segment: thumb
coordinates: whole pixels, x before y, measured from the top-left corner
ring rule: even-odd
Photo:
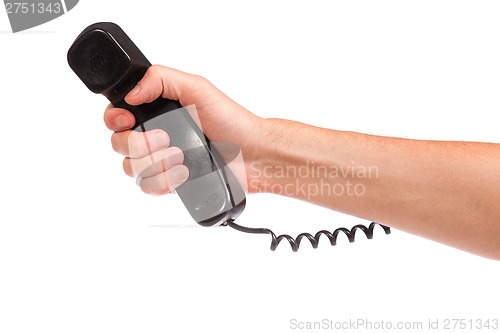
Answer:
[[[139,105],[145,103],[149,103],[153,101],[159,97],[163,92],[163,86],[161,77],[157,70],[153,67],[150,67],[147,71],[144,76],[137,84],[127,95],[125,98],[126,102],[131,105]]]
[[[161,96],[168,99],[177,100],[183,105],[187,105],[192,104],[188,91],[199,84],[197,76],[186,73],[170,68],[158,65],[152,65],[147,71],[142,79],[137,83],[136,87],[129,92],[125,98],[126,102],[131,105],[139,105],[145,103],[149,103]]]

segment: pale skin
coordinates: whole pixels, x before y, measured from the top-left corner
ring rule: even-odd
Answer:
[[[183,106],[195,105],[204,133],[214,142],[231,142],[241,147],[246,171],[246,185],[250,193],[271,192],[307,201],[332,209],[377,222],[469,252],[500,261],[500,144],[486,143],[413,140],[378,136],[321,128],[282,119],[264,119],[250,112],[225,95],[204,78],[157,65],[151,67],[135,89],[127,95],[126,100],[131,106],[149,102],[160,96],[180,101]],[[156,195],[168,194],[188,178],[189,171],[182,163],[184,158],[179,148],[169,146],[168,134],[160,130],[149,132],[145,143],[143,134],[130,132],[135,120],[130,112],[110,106],[105,110],[104,120],[107,127],[114,132],[111,139],[113,148],[125,157],[123,165],[127,176],[141,177],[140,186],[144,192]],[[291,168],[308,167],[311,172],[298,177],[292,173],[276,173]],[[336,171],[335,175],[326,171],[320,178],[312,169]],[[147,164],[152,159],[147,154],[155,154],[155,165]],[[370,170],[371,173],[360,174],[352,170]],[[314,194],[303,189],[316,189]],[[354,194],[354,184],[358,185]]]

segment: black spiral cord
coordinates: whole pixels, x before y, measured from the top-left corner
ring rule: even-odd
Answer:
[[[311,243],[313,248],[317,248],[319,243],[320,238],[323,234],[329,239],[332,246],[336,245],[338,233],[342,232],[347,236],[350,243],[354,242],[357,229],[362,230],[368,239],[372,239],[375,226],[380,225],[386,234],[392,233],[390,227],[373,222],[367,227],[364,225],[359,224],[349,229],[342,227],[335,230],[332,233],[326,230],[319,231],[314,235],[307,233],[301,233],[295,239],[289,235],[285,234],[278,236],[268,228],[252,228],[239,225],[234,222],[235,221],[231,219],[224,222],[223,226],[228,226],[236,230],[247,233],[258,234],[268,234],[272,236],[270,250],[275,251],[280,242],[284,239],[288,241],[291,247],[294,252],[298,251],[301,242],[303,238],[307,238]]]

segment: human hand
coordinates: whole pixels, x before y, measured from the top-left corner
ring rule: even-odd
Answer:
[[[138,105],[151,102],[161,96],[168,99],[177,100],[184,106],[194,105],[196,109],[195,121],[199,121],[204,132],[212,142],[223,142],[235,144],[240,147],[246,166],[246,186],[249,192],[258,191],[250,182],[252,170],[248,167],[249,163],[257,158],[259,147],[259,142],[257,133],[262,119],[254,115],[232,100],[215,87],[207,80],[199,76],[189,74],[158,65],[150,67],[144,77],[130,93],[124,99],[130,105]],[[114,131],[111,140],[113,149],[124,156],[123,166],[126,174],[132,177],[138,177],[140,186],[143,191],[150,194],[159,195],[169,193],[184,182],[188,178],[189,172],[183,164],[183,153],[178,147],[169,147],[170,139],[168,134],[162,130],[154,130],[143,133],[130,131],[135,122],[134,116],[129,111],[109,105],[104,114],[104,120],[107,127]]]

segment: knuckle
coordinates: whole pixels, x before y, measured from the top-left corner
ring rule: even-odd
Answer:
[[[161,79],[161,72],[162,66],[158,65],[154,65],[150,67],[147,72],[147,77],[156,81]]]
[[[128,144],[129,156],[134,157],[136,157],[144,155],[144,148],[145,144],[143,135],[139,133],[135,132],[133,132],[128,138]]]
[[[130,177],[133,177],[132,167],[129,158],[125,158],[122,163],[123,169],[126,175]]]
[[[208,79],[203,76],[199,75],[193,75],[195,80],[197,84],[198,85],[202,87],[208,87],[212,84],[211,83]]]
[[[111,144],[114,151],[119,153],[121,152],[120,148],[118,135],[117,133],[113,133],[111,136]]]
[[[163,68],[165,67],[159,64],[153,64],[148,70],[152,72],[154,72],[159,73],[157,72]]]
[[[209,80],[202,76],[196,75],[195,74],[193,80],[193,84],[191,87],[191,93],[200,92],[201,92],[206,95],[210,95],[213,91],[214,87],[213,85]]]

